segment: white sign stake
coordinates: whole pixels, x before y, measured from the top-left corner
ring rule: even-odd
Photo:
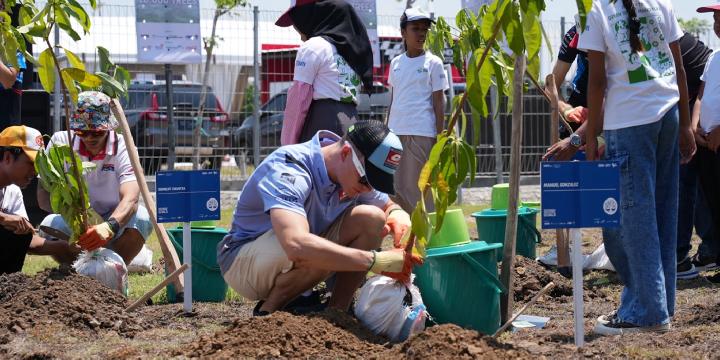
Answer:
[[[183,306],[185,313],[192,313],[192,269],[191,236],[191,226],[190,222],[183,222],[183,263],[188,265],[189,267],[184,274],[184,280],[185,284]]]
[[[583,285],[583,261],[581,235],[581,229],[577,228],[573,228],[569,230],[572,246],[573,297],[574,301],[574,333],[575,345],[579,348],[584,346],[584,320]],[[188,286],[186,281],[186,283],[186,289]]]

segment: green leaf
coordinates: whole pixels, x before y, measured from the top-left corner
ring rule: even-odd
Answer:
[[[60,71],[62,80],[65,85],[66,89],[68,92],[72,103],[77,103],[79,91],[72,76],[69,74],[68,69],[64,69]]]
[[[40,66],[38,69],[38,75],[40,79],[41,83],[43,87],[46,92],[50,93],[54,91],[55,83],[55,64],[53,54],[51,48],[47,48],[40,54],[39,59]]]
[[[432,148],[429,157],[427,161],[424,165],[419,177],[418,182],[418,188],[420,189],[421,193],[424,192],[428,182],[430,182],[431,174],[438,162],[443,149],[445,144],[448,140],[447,136],[443,134],[438,136],[436,144]]]
[[[540,75],[540,57],[537,56],[532,58],[527,59],[527,71],[530,75],[532,77],[537,80],[539,79]]]
[[[61,70],[63,73],[67,73],[71,78],[77,82],[83,87],[90,89],[100,87],[103,82],[101,78],[96,75],[89,73],[84,70],[76,68],[66,68]]]
[[[100,59],[100,70],[105,73],[109,72],[111,67],[114,66],[114,65],[110,59],[110,55],[108,50],[101,46],[96,47],[98,51],[98,55]]]
[[[108,93],[110,97],[116,98],[120,95],[125,93],[125,89],[124,89],[122,84],[121,84],[115,79],[109,75],[105,73],[101,72],[97,72],[96,75],[100,77],[103,81],[103,85],[108,87],[112,94]]]
[[[523,54],[525,49],[524,37],[519,5],[514,2],[512,2],[508,7],[502,19],[503,32],[505,33],[505,37],[511,50],[516,54]]]
[[[90,18],[84,8],[75,0],[67,0],[68,2],[66,11],[73,17],[77,19],[79,24],[83,27],[85,33],[87,34],[91,26],[91,22]]]
[[[494,30],[497,23],[502,21],[502,17],[503,18],[507,9],[507,5],[511,3],[511,0],[497,0],[492,2],[488,8],[487,12],[483,15],[482,24],[482,35],[485,41],[488,42],[492,36]]]
[[[415,247],[418,251],[419,254],[423,257],[425,257],[425,250],[427,245],[428,239],[428,232],[430,223],[425,212],[425,210],[422,199],[419,203],[422,206],[416,206],[412,213],[411,218],[411,224],[412,222],[411,230],[416,238]]]
[[[592,0],[575,0],[578,8],[578,13],[580,21],[580,32],[584,31],[586,27],[587,15],[590,11],[592,7]]]
[[[67,48],[63,48],[64,51],[67,57],[69,63],[71,67],[79,69],[84,71],[85,70],[85,66],[81,59],[71,51]]]
[[[539,18],[540,14],[537,5],[534,1],[529,1],[522,13],[522,24],[524,41],[526,48],[527,58],[533,58],[538,57],[539,52],[542,45],[542,39],[541,34],[542,32]],[[527,0],[523,1],[527,3]]]

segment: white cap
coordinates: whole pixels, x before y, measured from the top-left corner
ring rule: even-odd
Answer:
[[[406,16],[406,22],[409,22],[421,20],[428,20],[434,23],[435,21],[431,18],[429,14],[428,14],[420,8],[409,8],[404,11],[404,15]]]

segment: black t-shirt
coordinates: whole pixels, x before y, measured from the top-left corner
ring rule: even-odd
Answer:
[[[707,59],[712,54],[712,50],[690,33],[685,32],[679,41],[682,56],[683,64],[686,73],[690,104],[694,103],[698,93],[701,82],[700,78],[704,70]]]
[[[587,92],[588,76],[588,62],[586,53],[577,49],[578,36],[576,26],[572,26],[563,37],[562,43],[558,55],[558,60],[571,64],[577,59],[577,66],[575,75],[572,81],[572,92],[568,99],[568,103],[574,107],[580,106],[587,107],[587,100],[586,96]]]

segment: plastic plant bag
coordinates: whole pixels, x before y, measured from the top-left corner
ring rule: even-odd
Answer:
[[[73,267],[78,274],[84,275],[93,278],[111,288],[118,291],[126,297],[128,296],[128,273],[127,268],[122,258],[112,250],[104,248],[88,252],[84,251],[80,254],[79,258],[73,263]]]
[[[354,310],[356,317],[367,327],[376,334],[387,336],[391,341],[398,342],[404,341],[412,335],[422,332],[425,327],[425,321],[428,315],[418,288],[411,283],[409,288],[391,278],[379,274],[369,279],[361,289]],[[410,280],[414,279],[414,274]]]
[[[147,245],[143,245],[142,249],[140,251],[131,262],[127,267],[128,271],[131,273],[147,273],[152,271],[152,264],[153,254],[152,250],[147,247]]]

